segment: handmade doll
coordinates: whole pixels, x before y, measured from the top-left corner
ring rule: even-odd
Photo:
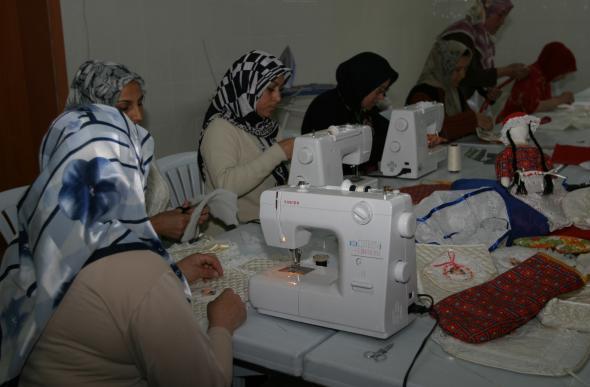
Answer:
[[[534,181],[533,177],[540,177],[543,195],[553,193],[553,184],[551,175],[541,173],[548,172],[552,167],[552,161],[542,150],[533,134],[539,125],[540,119],[521,112],[511,114],[504,119],[500,139],[507,147],[496,157],[496,176],[503,186],[509,188],[516,187],[516,194],[524,195],[528,193],[524,178]],[[534,146],[530,144],[530,140],[534,142]],[[538,175],[533,176],[537,171]]]

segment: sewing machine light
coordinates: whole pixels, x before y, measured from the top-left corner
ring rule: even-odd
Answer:
[[[287,239],[285,236],[286,235],[281,235],[281,238],[280,239],[282,243],[286,243]]]

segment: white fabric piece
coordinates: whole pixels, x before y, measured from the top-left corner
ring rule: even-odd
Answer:
[[[577,227],[581,229],[590,230],[590,187],[580,189],[567,193],[562,202],[562,208],[567,219],[571,221]]]
[[[501,247],[491,253],[492,260],[499,274],[501,274],[513,268],[538,252],[542,252],[552,257],[561,261],[569,266],[576,267],[576,261],[571,255],[561,254],[548,249],[538,249],[520,246],[511,246],[509,247]]]
[[[428,294],[432,296],[435,303],[455,293],[480,284],[492,279],[498,274],[492,261],[490,254],[485,245],[464,245],[440,246],[424,244],[416,244],[416,254],[418,285],[418,292]],[[470,278],[460,275],[456,276],[447,276],[441,275],[444,269],[444,266],[434,266],[449,261],[448,254],[449,250],[453,251],[456,257],[455,262],[468,267],[473,276]]]
[[[562,328],[573,329],[578,331],[590,333],[590,286],[587,285],[578,291],[551,299],[539,314],[538,317],[543,325],[556,328]]]
[[[199,204],[194,209],[192,213],[191,218],[187,226],[181,239],[181,242],[186,242],[198,236],[198,220],[205,205],[209,206],[210,214],[223,222],[227,225],[238,225],[237,212],[238,208],[237,203],[237,196],[235,193],[221,189],[217,189],[205,196],[201,196],[194,201]]]
[[[579,129],[586,129],[590,127],[590,105],[586,102],[575,102],[571,105],[560,105],[557,110],[550,112],[546,112],[542,113],[552,119],[551,121],[544,124],[540,127],[543,129],[562,131],[568,128],[573,127]]]
[[[590,351],[590,333],[584,333],[572,330],[551,328],[543,326],[536,318],[509,335],[481,344],[472,344],[463,342],[448,335],[439,328],[434,332],[432,338],[448,353],[461,359],[484,365],[521,373],[548,376],[563,376],[577,371],[584,366]]]
[[[415,213],[418,220],[416,232],[416,242],[443,245],[484,244],[489,249],[494,249],[500,239],[504,237],[510,229],[509,219],[505,203],[501,196],[493,190],[486,190],[478,189],[476,190],[436,191],[421,201],[415,208]]]
[[[542,214],[547,218],[550,231],[552,231],[572,225],[572,221],[568,219],[562,207],[562,202],[567,193],[559,180],[554,180],[554,189],[552,194],[544,195],[542,193],[532,192],[534,190],[538,190],[539,183],[534,181],[540,176],[532,175],[520,175],[525,183],[527,190],[532,189],[525,195],[516,194],[517,187],[513,186],[510,191],[513,196],[524,202]]]

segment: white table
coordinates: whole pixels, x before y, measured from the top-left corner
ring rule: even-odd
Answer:
[[[425,316],[417,319],[412,324],[388,339],[382,340],[341,332],[335,334],[305,356],[303,379],[313,382],[334,387],[364,386],[379,387],[402,386],[404,375],[421,343],[435,322],[432,318]],[[571,377],[547,377],[522,374],[479,365],[458,359],[445,353],[439,345],[429,340],[413,367],[408,380],[408,386],[417,387],[454,387],[458,386],[497,387],[582,387]],[[378,362],[362,357],[365,351],[381,348],[388,343],[394,344],[384,361]],[[576,375],[590,384],[590,364],[586,363],[585,367]]]

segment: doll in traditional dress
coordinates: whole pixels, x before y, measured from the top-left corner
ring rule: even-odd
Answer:
[[[553,166],[550,157],[544,154],[539,144],[533,134],[539,126],[540,119],[522,112],[517,112],[511,114],[504,119],[500,139],[507,147],[496,157],[496,176],[503,186],[509,188],[516,187],[516,194],[523,195],[528,194],[523,177],[524,177],[526,172],[548,172]],[[542,177],[543,187],[543,196],[553,192],[553,186],[552,177],[547,174]],[[531,139],[534,145],[530,144]]]

